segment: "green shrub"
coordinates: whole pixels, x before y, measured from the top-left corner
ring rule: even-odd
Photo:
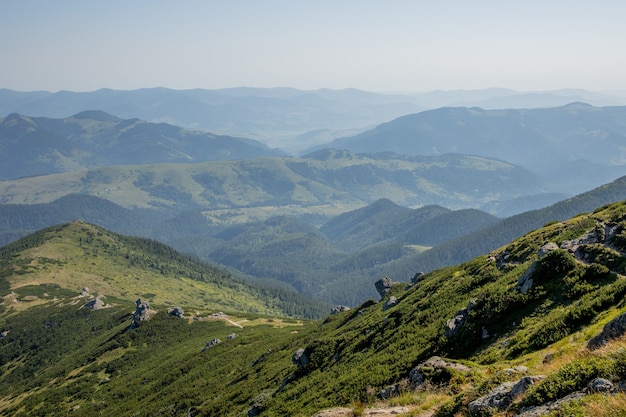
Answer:
[[[584,359],[578,359],[565,364],[561,369],[530,389],[520,406],[531,406],[538,405],[561,398],[569,394],[582,389],[593,379],[599,377],[609,378],[613,375],[615,370],[611,361],[607,359],[593,358],[588,358]]]

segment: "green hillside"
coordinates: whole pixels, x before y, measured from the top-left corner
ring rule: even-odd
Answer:
[[[78,223],[49,231],[2,250],[2,289],[0,359],[0,414],[16,416],[94,415],[265,416],[312,416],[323,408],[345,406],[354,415],[364,415],[368,407],[404,406],[404,415],[468,416],[476,401],[504,383],[529,378],[529,388],[507,402],[480,412],[490,414],[511,414],[579,392],[576,401],[559,406],[565,415],[618,415],[626,401],[624,394],[584,390],[589,382],[618,385],[626,379],[626,345],[621,339],[595,338],[606,324],[626,311],[626,202],[619,202],[561,222],[556,221],[469,262],[431,272],[412,282],[392,285],[380,301],[368,300],[358,307],[315,322],[260,319],[250,313],[230,312],[230,321],[179,319],[161,307],[151,319],[130,327],[132,298],[110,298],[112,307],[93,311],[81,306],[75,292],[41,283],[53,276],[72,285],[83,285],[88,274],[62,274],[72,263],[67,259],[51,256],[48,249],[68,227],[76,242],[66,248],[71,254],[89,234],[82,229],[95,232],[87,258],[98,265],[102,258],[114,256],[114,248],[102,246],[112,234]],[[207,314],[205,301],[199,300],[201,315]],[[148,276],[137,279],[141,284],[157,278]],[[168,298],[159,291],[154,300]],[[188,304],[191,309],[195,300],[182,298]],[[116,258],[125,268],[124,256]],[[433,355],[443,358],[443,366]],[[594,343],[605,343],[599,350]]]
[[[89,224],[78,221],[45,229],[1,248],[3,285],[7,290],[16,292],[21,298],[28,297],[31,291],[38,295],[47,288],[58,288],[62,292],[78,293],[85,287],[90,289],[93,294],[108,298],[133,301],[139,298],[148,300],[151,304],[164,307],[200,308],[206,310],[248,312],[277,316],[318,316],[325,307],[311,302],[296,293],[256,286],[213,266],[201,263],[189,257],[181,255],[169,247],[155,241],[119,235]]]
[[[4,181],[0,181],[0,204],[33,204],[50,202],[69,194],[87,194],[104,198],[126,208],[148,208],[173,214],[191,210],[200,210],[214,223],[227,224],[265,219],[283,214],[306,216],[332,216],[364,206],[384,197],[406,207],[436,204],[451,208],[479,206],[489,201],[510,199],[516,196],[540,192],[542,187],[535,176],[523,168],[493,159],[452,154],[433,157],[406,157],[394,154],[362,155],[338,151],[327,151],[300,158],[260,158],[252,160],[214,161],[201,163],[124,165]]]

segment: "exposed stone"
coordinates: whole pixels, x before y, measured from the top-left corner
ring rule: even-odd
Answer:
[[[533,262],[524,273],[518,279],[515,289],[521,292],[521,293],[525,293],[529,291],[532,287],[533,283],[532,277],[537,266],[537,262]]]
[[[99,310],[105,307],[105,302],[98,296],[84,304],[85,307],[92,310]]]
[[[611,321],[605,325],[601,333],[594,337],[588,342],[587,347],[591,350],[595,350],[603,346],[611,340],[621,337],[626,331],[626,312]]]
[[[530,386],[545,378],[544,376],[527,376],[516,382],[505,382],[494,389],[488,394],[469,403],[468,408],[470,414],[488,414],[500,410],[506,410],[512,403],[516,399],[525,393]]]
[[[235,339],[237,336],[237,334],[233,333],[229,335],[226,337],[230,340]]]
[[[487,339],[491,336],[490,335],[488,331],[485,326],[482,326],[481,336],[483,340]]]
[[[292,362],[299,367],[308,364],[309,360],[306,354],[305,353],[305,349],[301,348],[297,350],[296,350],[292,356]]]
[[[390,296],[388,300],[386,302],[383,307],[383,311],[388,309],[396,305],[398,301],[396,297],[394,296]]]
[[[422,281],[425,277],[425,276],[424,272],[417,272],[413,277],[411,281],[412,284],[417,284]]]
[[[385,277],[375,282],[375,286],[377,291],[381,297],[381,298],[385,296],[393,286],[394,282],[391,278]]]
[[[549,363],[553,361],[555,357],[554,353],[550,352],[544,356],[542,363],[547,364],[545,363]]]
[[[466,320],[472,308],[475,304],[475,300],[470,300],[466,308],[459,310],[452,319],[447,320],[446,325],[444,331],[444,337],[449,338],[455,336],[459,332]]]
[[[412,369],[409,374],[409,379],[413,384],[417,386],[421,385],[428,380],[433,380],[438,383],[441,379],[445,379],[444,374],[450,374],[450,370],[460,372],[467,372],[472,369],[462,364],[452,362],[448,362],[437,356],[434,356]]]
[[[351,308],[343,305],[337,305],[331,309],[331,313],[329,314],[338,314],[342,312],[349,311],[350,309]]]
[[[222,341],[221,340],[217,338],[213,338],[212,340],[206,342],[206,343],[203,349],[202,348],[202,352],[205,352],[206,350],[215,346],[222,343]]]
[[[184,312],[182,308],[180,307],[176,307],[168,309],[168,314],[176,317],[183,318],[184,318]]]
[[[548,242],[538,249],[537,255],[538,259],[540,259],[548,253],[559,249],[559,247],[556,243],[552,242]]]
[[[142,301],[141,299],[137,299],[135,303],[136,305],[136,309],[133,315],[131,323],[131,327],[136,327],[139,322],[149,320],[152,314],[149,303],[146,301]]]
[[[2,339],[6,337],[8,335],[9,331],[10,330],[4,330],[0,332],[0,339]]]
[[[592,393],[612,393],[616,391],[614,384],[611,381],[604,378],[594,378],[587,386],[587,392]]]
[[[576,392],[566,396],[562,398],[539,406],[531,407],[526,407],[520,410],[514,417],[541,417],[546,415],[553,411],[559,410],[564,404],[581,398],[586,395],[582,392]]]
[[[83,287],[79,296],[82,297],[89,297],[90,293],[89,288],[87,287]]]

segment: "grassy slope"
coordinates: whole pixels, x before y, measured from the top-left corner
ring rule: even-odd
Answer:
[[[434,271],[416,286],[397,285],[390,294],[398,298],[398,305],[384,310],[383,303],[367,302],[358,308],[317,322],[291,323],[292,327],[272,327],[279,322],[248,321],[241,330],[222,323],[173,319],[162,312],[133,330],[125,331],[129,317],[117,309],[85,313],[73,307],[41,306],[18,313],[4,305],[3,327],[11,330],[2,343],[2,380],[12,384],[0,384],[5,416],[21,410],[26,415],[62,415],[73,407],[75,415],[245,415],[254,403],[265,410],[261,415],[309,416],[321,408],[339,405],[359,406],[376,400],[375,394],[387,385],[406,378],[410,369],[433,354],[456,358],[473,367],[471,373],[456,375],[445,385],[418,393],[407,393],[391,401],[412,403],[417,409],[441,406],[439,415],[465,414],[467,403],[509,377],[498,371],[516,365],[528,365],[530,373],[551,375],[548,382],[536,385],[523,400],[529,404],[564,392],[551,391],[553,386],[576,387],[562,382],[576,374],[581,381],[598,374],[615,380],[626,377],[617,365],[626,363],[620,342],[592,354],[583,346],[609,319],[626,310],[623,297],[626,292],[626,259],[605,244],[584,246],[590,260],[609,266],[613,273],[589,274],[590,266],[571,260],[565,251],[546,258],[537,278],[538,285],[526,295],[513,290],[518,278],[536,258],[537,248],[547,242],[578,238],[599,225],[617,226],[622,245],[626,238],[626,203],[619,203],[585,215],[541,228],[491,253],[461,265]],[[472,299],[478,302],[458,338],[446,339],[443,334],[445,322]],[[295,349],[307,347],[310,365],[297,371],[290,358]],[[68,355],[60,353],[53,366],[37,367],[65,337]],[[594,396],[578,407],[613,407]],[[205,341],[218,336],[223,342],[201,354]],[[65,335],[70,326],[82,326],[81,338]],[[542,360],[548,351],[554,353],[555,360],[544,364]],[[38,343],[29,342],[28,335],[39,331]],[[566,267],[561,268],[551,261],[562,258]],[[489,331],[489,338],[481,338],[483,326]],[[239,335],[232,340],[225,337],[234,331]],[[43,321],[41,314],[48,314],[51,320]]]

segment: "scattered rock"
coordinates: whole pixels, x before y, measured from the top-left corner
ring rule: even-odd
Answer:
[[[553,361],[555,357],[555,354],[551,352],[548,352],[544,357],[542,361],[543,364],[549,363]]]
[[[539,406],[531,407],[525,407],[517,414],[513,417],[541,417],[546,415],[553,411],[559,410],[563,404],[572,401],[579,399],[586,395],[582,392],[576,392],[566,396],[562,398]]]
[[[431,381],[437,384],[446,381],[451,375],[450,371],[467,372],[472,369],[462,364],[445,361],[439,356],[434,356],[412,369],[409,374],[409,380],[416,386],[421,385],[427,381]]]
[[[384,297],[393,286],[394,282],[391,278],[385,277],[375,282],[375,286],[377,291],[381,297],[381,298]]]
[[[556,243],[552,242],[548,242],[538,249],[537,255],[538,259],[540,259],[548,253],[559,249],[559,247]]]
[[[136,309],[133,315],[131,323],[131,327],[136,327],[139,322],[149,320],[152,314],[149,303],[146,301],[142,301],[141,299],[137,299],[135,303],[136,305]]]
[[[233,333],[229,335],[226,337],[230,340],[235,339],[237,336],[237,334]]]
[[[105,302],[98,296],[84,304],[84,307],[94,311],[99,310],[105,307]]]
[[[470,300],[466,308],[464,308],[458,311],[453,318],[448,320],[445,327],[444,332],[444,336],[447,338],[453,337],[458,333],[465,322],[471,310],[475,304],[475,300]]]
[[[606,379],[602,378],[594,378],[587,386],[587,393],[614,393],[616,390],[614,384],[610,381]]]
[[[528,268],[518,279],[515,289],[522,293],[528,292],[531,288],[533,284],[532,278],[538,262],[534,261]]]
[[[388,300],[386,302],[383,307],[383,311],[388,309],[396,305],[398,301],[396,297],[394,296],[390,296]]]
[[[611,340],[621,337],[626,331],[626,312],[611,321],[605,325],[601,333],[591,339],[587,344],[587,348],[591,350],[595,350],[603,346]]]
[[[4,330],[0,332],[0,339],[2,339],[6,337],[8,335],[9,331],[10,330]]]
[[[482,334],[481,336],[483,340],[487,339],[491,336],[490,335],[488,331],[485,326],[482,326]]]
[[[301,348],[297,350],[296,350],[292,356],[292,362],[299,367],[303,366],[307,364],[308,364],[309,360],[305,352],[305,349]]]
[[[411,283],[415,285],[422,281],[425,277],[425,273],[423,272],[417,272],[413,277],[411,280]]]
[[[527,376],[516,382],[506,382],[500,385],[484,396],[469,403],[468,408],[470,414],[482,415],[485,414],[490,415],[494,412],[500,410],[506,410],[515,400],[526,392],[530,386],[545,378],[544,376]]]
[[[205,352],[206,350],[215,346],[222,343],[222,341],[221,340],[217,338],[213,338],[212,340],[206,342],[206,343],[203,349],[202,348],[202,352]]]
[[[176,317],[183,318],[184,318],[184,312],[182,308],[177,306],[177,307],[172,308],[168,309],[168,314]]]
[[[331,309],[331,313],[329,314],[338,314],[342,312],[349,311],[350,309],[351,308],[343,305],[337,305]]]
[[[87,287],[83,287],[79,296],[80,297],[89,297],[90,293],[89,288]]]

